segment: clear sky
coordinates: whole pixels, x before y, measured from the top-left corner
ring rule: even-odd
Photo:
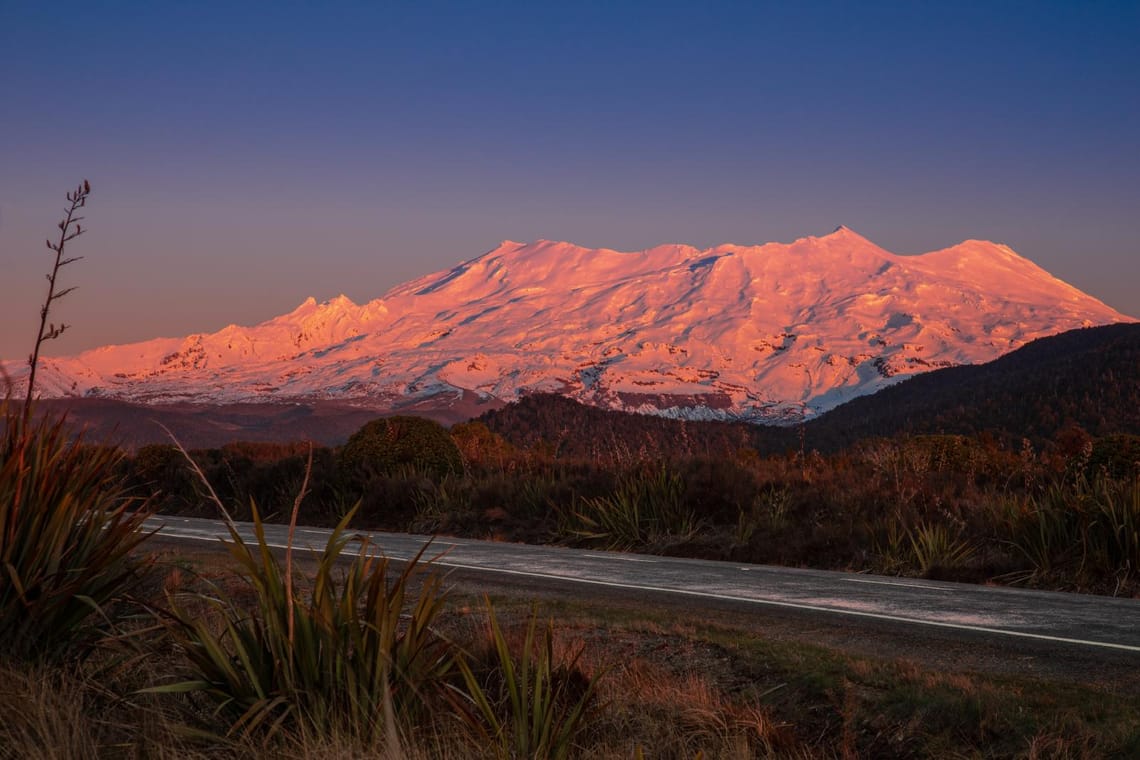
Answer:
[[[306,297],[371,300],[398,283],[484,253],[500,241],[545,238],[632,251],[663,243],[755,243],[828,233],[841,222],[895,253],[918,253],[977,237],[1005,243],[1053,273],[1132,316],[1140,310],[1140,2],[614,2],[304,2],[0,2],[0,356],[18,358],[29,351],[50,258],[42,240],[52,232],[66,192],[85,176],[93,183],[87,234],[72,245],[85,259],[64,271],[65,284],[81,286],[53,315],[73,326],[49,353],[255,323],[292,309]]]

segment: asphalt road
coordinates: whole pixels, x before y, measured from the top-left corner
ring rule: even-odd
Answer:
[[[367,533],[375,550],[397,560],[408,560],[430,541],[426,555],[439,567],[468,574],[494,576],[501,585],[515,583],[531,588],[553,585],[577,590],[583,597],[618,592],[640,598],[669,599],[691,609],[729,609],[799,612],[858,627],[902,626],[914,634],[961,633],[1007,647],[1045,645],[1055,649],[1112,652],[1140,663],[1140,601],[1136,600],[846,573],[494,542],[469,539],[386,533]],[[161,515],[147,522],[165,540],[215,543],[227,534],[221,521]],[[297,527],[295,546],[304,549],[322,549],[329,535],[328,529]],[[268,543],[285,548],[287,525],[266,525]],[[238,523],[243,536],[252,539],[252,525]]]

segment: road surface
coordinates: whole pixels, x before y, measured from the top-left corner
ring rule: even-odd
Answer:
[[[984,639],[1004,641],[1003,647],[1036,645],[1117,653],[1128,661],[1140,662],[1140,600],[1125,599],[836,572],[495,542],[458,538],[386,533],[367,533],[375,551],[397,560],[408,560],[430,541],[427,553],[439,567],[463,573],[497,577],[502,585],[520,584],[530,588],[552,585],[577,590],[583,596],[620,592],[628,598],[667,599],[693,609],[757,609],[805,613],[855,625],[909,627],[914,633],[954,632]],[[228,535],[221,521],[158,515],[146,523],[165,540],[214,543]],[[295,545],[302,549],[322,549],[330,533],[328,529],[297,527]],[[287,525],[265,525],[268,543],[285,548]],[[252,525],[238,523],[242,536],[252,540]]]

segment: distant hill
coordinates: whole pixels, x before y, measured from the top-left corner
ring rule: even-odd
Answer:
[[[870,396],[854,399],[806,425],[806,435],[811,445],[823,449],[837,449],[865,437],[895,435],[901,433],[952,433],[967,434],[987,431],[1004,440],[1026,438],[1038,442],[1051,439],[1068,425],[1078,425],[1094,436],[1120,432],[1140,433],[1140,324],[1119,324],[1071,331],[1035,341],[1018,350],[986,364],[950,368],[924,374]]]
[[[744,448],[755,448],[762,438],[790,439],[789,429],[783,428],[714,421],[689,421],[635,413],[604,410],[552,393],[538,393],[522,397],[518,401],[483,414],[478,419],[514,445],[524,448],[546,446],[551,453],[560,457],[658,458],[667,455],[727,455]]]

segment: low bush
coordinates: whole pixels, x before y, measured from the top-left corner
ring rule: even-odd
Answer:
[[[456,443],[441,425],[425,418],[405,416],[394,416],[373,420],[353,434],[339,451],[338,464],[347,482],[365,484],[373,477],[392,473],[399,467],[412,466],[434,477],[441,477],[450,473],[463,472],[463,460]]]
[[[1140,476],[1140,435],[1117,434],[1103,437],[1093,442],[1088,456],[1085,474],[1090,480],[1100,477],[1106,476],[1118,479],[1128,479]]]

